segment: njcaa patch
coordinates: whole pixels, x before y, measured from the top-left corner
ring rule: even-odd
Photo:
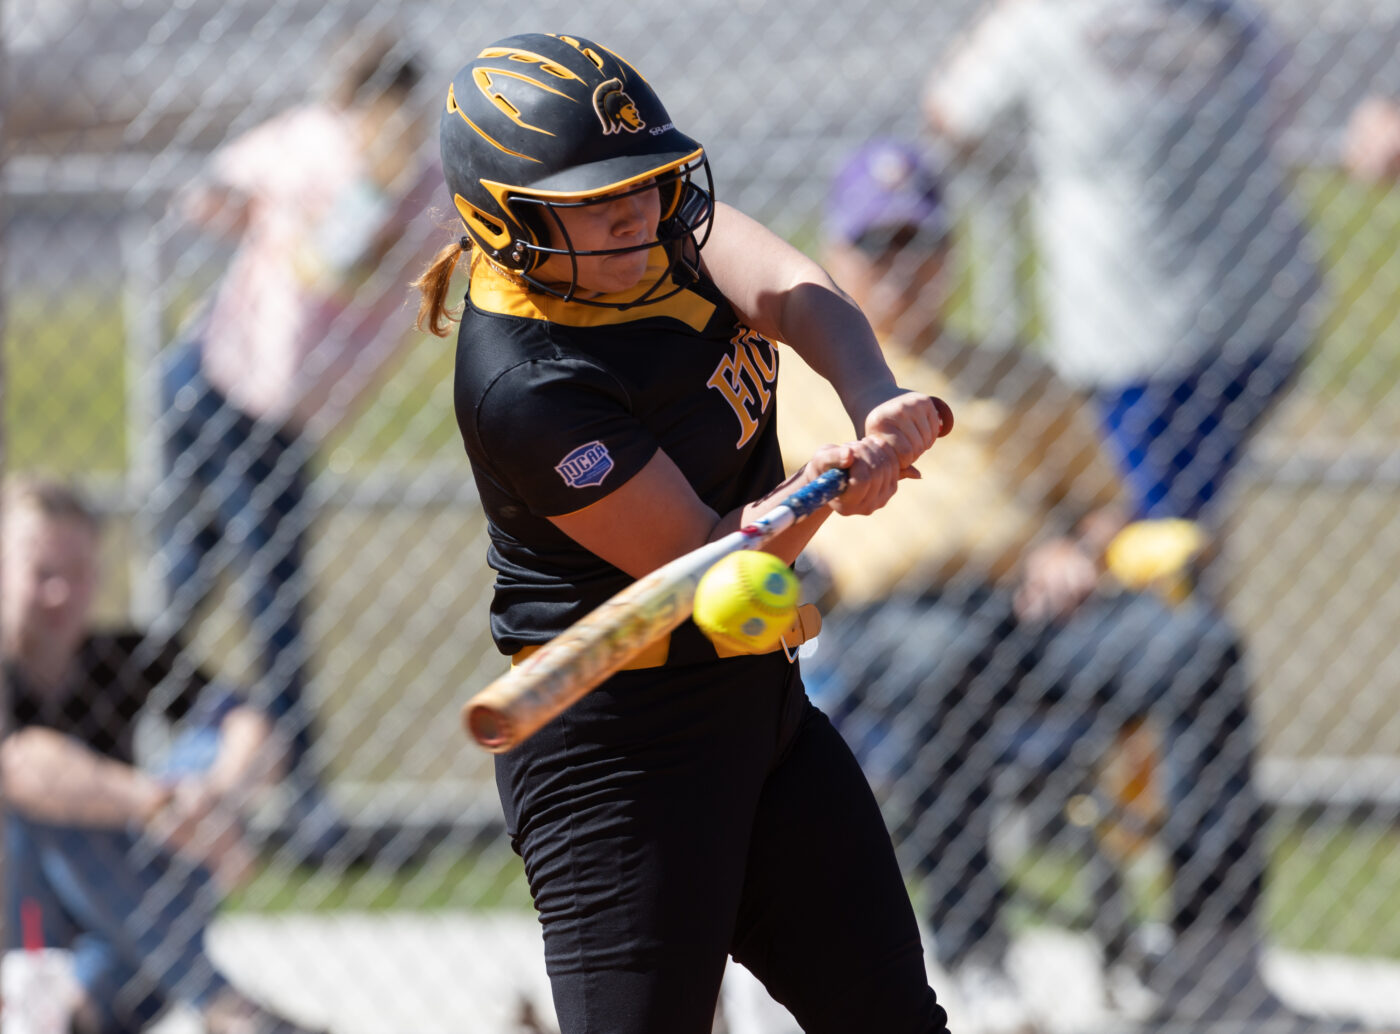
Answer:
[[[594,441],[573,449],[554,467],[567,485],[573,488],[595,487],[601,483],[614,467],[614,462],[606,446],[600,441]]]

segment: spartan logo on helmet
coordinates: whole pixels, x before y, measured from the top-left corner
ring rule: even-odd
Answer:
[[[634,101],[623,89],[621,80],[615,77],[600,84],[594,91],[593,104],[602,124],[604,136],[621,132],[638,133],[647,125],[639,114]]]

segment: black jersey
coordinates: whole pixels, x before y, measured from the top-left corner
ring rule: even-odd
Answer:
[[[670,298],[625,310],[574,305],[533,294],[480,259],[475,266],[459,335],[454,390],[456,415],[490,529],[489,563],[497,572],[491,616],[492,635],[503,653],[549,640],[633,580],[563,534],[547,518],[577,511],[602,498],[633,477],[661,449],[675,462],[702,500],[721,515],[772,490],[784,475],[774,416],[778,357],[774,344],[744,325],[714,285],[701,277]],[[689,621],[673,634],[668,666],[715,658],[713,648]]]
[[[38,693],[18,665],[6,662],[5,671],[9,686],[13,727],[43,726],[73,737],[99,754],[133,765],[135,721],[148,707],[155,707],[171,720],[183,718],[194,708],[210,679],[169,639],[145,637],[132,629],[91,634],[81,645],[73,666],[72,681],[57,694]]]

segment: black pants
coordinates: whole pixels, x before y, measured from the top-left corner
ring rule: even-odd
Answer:
[[[823,715],[808,704],[796,668],[779,655],[619,674],[497,764],[497,777],[513,842],[521,853],[544,928],[547,963],[563,1034],[709,1034],[727,953],[753,971],[811,1034],[876,1030],[889,1034],[944,1031],[947,1017],[927,984],[917,924],[878,808],[853,756]]]

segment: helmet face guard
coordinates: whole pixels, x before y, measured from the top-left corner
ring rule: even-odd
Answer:
[[[533,289],[583,304],[628,307],[669,296],[684,285],[656,294],[681,262],[694,263],[708,234],[713,205],[713,187],[703,147],[675,128],[653,89],[629,64],[595,43],[576,37],[529,34],[507,38],[489,46],[453,78],[441,122],[442,167],[457,210],[474,244],[495,263],[520,275]],[[657,241],[607,251],[579,252],[573,247],[558,210],[598,204],[652,188],[661,191],[662,215]],[[577,297],[578,258],[662,247],[669,259],[659,280],[635,300],[605,303]],[[546,258],[567,254],[573,272],[568,286],[562,290],[531,275]],[[695,172],[703,172],[703,185],[696,182]]]
[[[517,194],[508,199],[523,223],[532,229],[536,241],[553,241],[556,247],[534,242],[521,246],[525,259],[516,271],[533,289],[569,301],[606,307],[626,308],[667,298],[685,288],[688,276],[672,277],[678,268],[693,275],[699,252],[710,234],[713,200],[708,163],[703,157],[691,164],[663,174],[654,181],[596,198],[557,200]],[[605,249],[579,250],[571,239],[560,211],[608,203],[652,190],[661,192],[662,214],[655,240],[640,244]],[[578,296],[579,258],[613,256],[661,248],[667,259],[664,271],[640,296],[626,302],[603,302]],[[531,275],[540,264],[555,255],[568,256],[571,272],[567,287],[562,290]],[[703,172],[706,184],[703,188],[693,181],[695,171]],[[657,292],[670,281],[670,286],[662,293]]]

